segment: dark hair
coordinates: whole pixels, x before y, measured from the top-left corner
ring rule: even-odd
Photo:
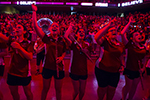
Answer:
[[[83,28],[79,28],[78,26],[78,29],[77,29],[75,34],[77,34],[77,32],[81,29],[82,29],[86,32],[87,31]]]
[[[79,28],[79,26],[75,34],[77,34],[80,29],[83,29],[85,33],[84,41],[86,38],[86,30],[83,28]],[[75,38],[77,39],[76,35]]]
[[[133,32],[129,35],[131,40],[133,38],[133,34],[137,32],[140,33],[141,36],[142,34],[142,40],[143,39],[147,39],[146,38],[144,35],[143,37],[142,32],[145,36],[145,34],[144,34],[142,30],[133,30],[135,31],[131,31]]]
[[[27,29],[25,25],[22,25],[22,23],[18,23],[18,24],[23,26],[25,32],[26,30],[27,32]]]
[[[24,31],[28,31],[27,30],[26,26],[22,25],[24,29]]]
[[[133,37],[133,35],[135,32],[139,32],[140,34],[143,33],[139,30],[135,30],[135,29],[130,33],[130,37]]]

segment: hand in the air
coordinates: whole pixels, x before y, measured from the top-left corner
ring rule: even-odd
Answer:
[[[117,20],[116,21],[116,16],[114,19],[109,22],[109,26],[112,27],[114,27]]]
[[[32,11],[37,11],[37,6],[34,4],[32,4],[31,7],[32,7]]]
[[[135,22],[135,20],[134,20],[132,15],[129,19],[130,24],[136,23]]]

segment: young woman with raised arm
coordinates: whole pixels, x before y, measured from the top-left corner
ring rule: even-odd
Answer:
[[[45,49],[46,54],[45,55],[45,59],[42,73],[43,79],[43,87],[42,91],[41,100],[46,100],[47,94],[50,87],[52,76],[54,76],[55,87],[56,93],[56,98],[57,100],[61,100],[61,95],[62,91],[61,90],[63,82],[64,74],[65,76],[64,70],[64,66],[62,62],[65,56],[66,52],[66,44],[63,38],[59,36],[60,34],[60,28],[58,24],[54,22],[49,29],[51,34],[50,33],[50,37],[47,36],[38,25],[37,22],[36,14],[37,8],[35,5],[32,5],[33,17],[33,24],[37,34],[39,34],[38,35],[46,45],[46,51]]]
[[[87,66],[87,56],[83,53],[89,54],[90,52],[90,47],[89,43],[84,40],[85,38],[86,33],[84,29],[82,28],[78,28],[78,29],[76,33],[77,39],[76,41],[74,35],[71,35],[72,32],[75,27],[72,22],[71,24],[70,22],[70,25],[68,29],[65,33],[64,36],[67,41],[68,41],[68,45],[70,46],[71,50],[70,68],[69,70],[70,74],[69,75],[72,80],[73,87],[74,89],[73,96],[73,100],[75,100],[78,94],[79,94],[79,100],[83,100],[82,99],[85,93],[87,79],[88,75]]]
[[[140,32],[136,30],[133,32],[129,34],[132,34],[132,39],[128,40],[126,36],[125,31],[122,31],[121,33],[123,40],[123,42],[125,46],[127,58],[126,67],[123,74],[125,75],[125,81],[126,81],[125,85],[122,90],[122,100],[126,100],[126,97],[129,92],[128,100],[132,100],[136,91],[138,84],[141,80],[139,79],[143,76],[140,75],[144,72],[145,68],[145,64],[142,64],[142,61],[145,57],[147,52],[145,46],[141,44],[142,37]],[[129,20],[129,21],[125,28],[127,29],[125,30],[127,30],[130,24],[134,23],[134,20],[131,16]]]
[[[98,100],[103,100],[103,99],[106,93],[106,100],[112,100],[114,96],[116,88],[118,84],[120,77],[120,73],[118,73],[124,69],[122,65],[123,65],[122,54],[124,50],[124,45],[120,42],[117,39],[117,26],[115,26],[116,20],[117,19],[113,19],[103,28],[96,33],[95,38],[95,39],[97,42],[103,49],[104,50],[100,56],[96,63],[95,72],[96,78],[98,82],[98,87],[97,92],[98,96]]]

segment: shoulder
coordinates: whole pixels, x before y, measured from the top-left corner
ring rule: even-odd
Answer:
[[[131,38],[125,46],[125,48],[132,47],[135,45],[133,41],[132,42]]]
[[[90,46],[90,43],[86,41],[84,41],[84,44],[88,46]]]

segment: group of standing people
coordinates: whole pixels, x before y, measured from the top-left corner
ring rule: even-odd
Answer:
[[[120,33],[122,38],[122,42],[118,41],[117,36],[118,35],[117,28],[115,24],[116,19],[111,20],[108,24],[96,33],[94,37],[97,43],[101,48],[101,53],[99,58],[96,62],[95,73],[98,84],[97,95],[98,93],[98,100],[103,100],[105,93],[107,100],[112,100],[114,96],[116,88],[118,84],[120,76],[120,71],[124,71],[125,79],[126,83],[122,90],[122,100],[126,100],[127,93],[129,93],[128,100],[132,100],[134,95],[142,73],[144,72],[146,64],[144,62],[142,65],[142,60],[146,62],[146,60],[143,60],[148,53],[150,49],[141,44],[142,37],[138,31],[132,32],[132,39],[128,40],[125,34],[129,27],[134,21],[131,16],[128,23]],[[56,99],[61,100],[61,98],[63,79],[65,77],[63,60],[66,54],[66,47],[68,46],[71,51],[70,67],[69,71],[70,73],[69,75],[72,81],[74,91],[73,94],[73,100],[79,95],[79,100],[83,100],[82,99],[85,93],[87,78],[88,78],[87,63],[87,55],[89,55],[91,50],[91,46],[85,39],[86,32],[84,28],[78,28],[75,34],[76,35],[72,34],[74,30],[74,24],[70,22],[70,25],[66,32],[65,31],[64,37],[60,36],[60,28],[58,23],[54,22],[49,29],[51,34],[47,36],[38,25],[36,15],[37,7],[33,4],[32,7],[33,15],[32,13],[33,26],[37,34],[44,44],[44,47],[42,43],[42,48],[46,49],[43,51],[45,49],[41,49],[42,53],[45,52],[45,57],[42,58],[43,64],[43,69],[42,73],[43,81],[43,87],[41,95],[41,100],[46,100],[47,95],[51,82],[53,76],[54,78],[56,94]],[[7,53],[7,49],[8,45],[11,48],[10,52],[11,56],[11,61],[7,79],[7,83],[8,85],[14,100],[20,100],[18,89],[19,85],[23,86],[24,91],[26,96],[28,100],[33,100],[33,95],[31,91],[31,76],[30,69],[31,71],[30,61],[33,57],[33,49],[34,41],[29,41],[24,37],[25,31],[23,26],[17,23],[16,30],[16,38],[7,37],[0,32],[0,38],[6,45],[0,45],[0,59],[4,57]],[[127,62],[125,63],[123,57],[124,52],[126,52],[127,58]],[[0,68],[4,70],[4,66],[3,62],[0,62]],[[37,65],[40,66],[39,59]],[[125,64],[127,66],[124,70]]]
[[[120,75],[119,71],[123,71],[123,73],[125,76],[125,85],[122,90],[122,100],[126,100],[127,97],[126,97],[129,92],[129,95],[128,100],[132,100],[137,88],[138,83],[140,82],[141,74],[144,72],[145,68],[146,60],[144,59],[146,55],[149,51],[149,48],[145,49],[147,48],[141,43],[142,37],[140,33],[141,32],[136,31],[132,33],[132,37],[129,41],[127,38],[125,33],[130,25],[130,24],[134,23],[134,20],[131,16],[128,23],[120,33],[120,34],[122,38],[122,42],[118,41],[117,38],[117,29],[115,25],[115,19],[109,22],[110,23],[98,32],[96,33],[95,38],[98,44],[102,47],[103,47],[104,52],[102,52],[102,56],[98,59],[95,69],[95,72],[98,83],[98,87],[99,86],[97,91],[99,100],[103,100],[105,93],[106,95],[107,100],[112,100],[115,93],[115,91],[119,81]],[[126,65],[123,58],[124,57],[122,57],[124,53],[122,52],[126,52],[126,60],[127,58]],[[124,69],[123,65],[127,67]],[[107,33],[108,35],[105,34]],[[143,65],[142,63],[143,61]]]

